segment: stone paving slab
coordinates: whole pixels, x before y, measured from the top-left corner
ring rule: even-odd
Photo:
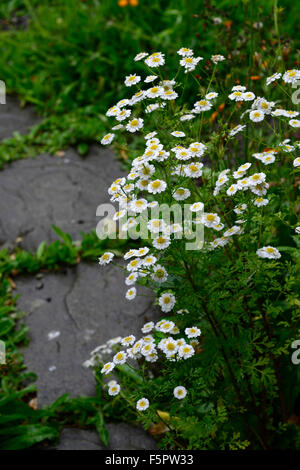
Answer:
[[[74,268],[67,268],[64,273],[46,273],[41,280],[24,275],[16,278],[17,293],[21,295],[17,306],[27,314],[25,322],[29,327],[30,346],[24,349],[24,358],[28,369],[38,374],[37,386],[38,390],[38,407],[50,403],[64,393],[68,393],[72,396],[95,394],[95,383],[92,372],[81,365],[88,359],[91,350],[113,337],[131,334],[141,334],[139,328],[147,321],[155,316],[151,291],[139,287],[138,292],[145,294],[131,302],[124,298],[125,288],[123,271],[114,266],[100,267],[96,264],[86,264],[82,263]],[[55,336],[54,332],[60,335],[49,340],[48,335]]]
[[[139,292],[147,295],[130,302],[124,298],[125,288],[123,270],[111,265],[101,269],[97,264],[81,264],[57,273],[43,273],[42,278],[31,276],[20,276],[14,279],[20,295],[17,306],[27,314],[24,321],[29,327],[30,344],[24,351],[24,360],[29,370],[37,373],[38,407],[48,404],[66,392],[73,396],[95,394],[95,382],[91,371],[83,368],[82,364],[89,356],[91,350],[115,336],[138,333],[139,328],[147,321],[159,315],[153,307],[153,294],[139,288]],[[80,239],[80,232],[95,229],[97,224],[96,209],[99,204],[108,202],[107,188],[112,181],[123,174],[118,163],[111,152],[92,145],[88,157],[84,159],[71,149],[60,156],[42,155],[34,159],[20,160],[7,165],[0,173],[0,245],[14,246],[17,238],[22,237],[21,246],[26,249],[35,250],[42,241],[50,242],[58,238],[51,228],[53,224],[70,234],[74,240]],[[9,99],[6,105],[0,105],[0,138],[9,137],[13,131],[26,132],[38,119],[29,108],[21,111],[16,101]],[[121,424],[109,425],[111,430],[110,449],[155,448],[155,442],[142,430]],[[74,429],[65,429],[58,449],[102,448],[96,432]]]
[[[146,432],[139,428],[135,428],[124,423],[118,424],[108,424],[107,426],[109,433],[109,444],[107,448],[102,444],[97,434],[91,431],[71,428],[66,428],[62,431],[60,441],[58,445],[53,450],[123,450],[153,450],[157,449],[156,443]]]
[[[41,241],[45,240],[49,242],[59,238],[53,231],[51,226],[56,225],[64,231],[70,233],[73,238],[80,239],[80,231],[88,232],[96,228],[97,224],[100,219],[96,217],[96,210],[99,204],[109,201],[107,193],[107,189],[111,182],[123,173],[111,152],[96,146],[92,146],[88,157],[84,159],[71,149],[65,152],[64,158],[47,155],[42,155],[34,159],[27,159],[14,162],[5,168],[0,174],[0,245],[8,241],[13,244],[18,236],[23,238],[22,247],[35,250]]]
[[[13,136],[13,132],[17,131],[22,134],[28,132],[29,128],[39,123],[41,120],[33,111],[32,107],[21,108],[16,98],[8,96],[6,96],[6,104],[0,104],[0,139],[8,138]]]

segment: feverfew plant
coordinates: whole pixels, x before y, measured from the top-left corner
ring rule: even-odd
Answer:
[[[129,331],[127,337],[113,339],[94,350],[85,365],[94,367],[98,381],[112,374],[119,376],[120,382],[105,386],[109,395],[126,401],[146,428],[153,429],[153,423],[164,423],[161,446],[165,448],[211,449],[262,449],[296,447],[299,442],[298,428],[292,418],[299,388],[299,375],[290,360],[290,346],[299,336],[299,301],[297,297],[299,258],[299,204],[297,200],[300,122],[291,100],[291,87],[300,77],[299,69],[276,73],[266,78],[266,96],[258,96],[244,85],[234,84],[227,92],[218,81],[218,67],[224,67],[225,56],[215,54],[208,61],[183,46],[178,51],[178,71],[170,76],[163,71],[166,60],[162,51],[149,54],[142,52],[133,60],[145,62],[145,78],[135,73],[125,78],[125,85],[135,92],[109,109],[107,115],[124,124],[113,126],[114,132],[102,137],[101,144],[110,144],[119,132],[121,141],[136,133],[143,136],[144,149],[132,158],[128,176],[115,180],[108,190],[112,202],[119,203],[117,217],[120,233],[138,227],[147,219],[147,234],[140,249],[132,249],[125,254],[127,272],[124,294],[129,301],[138,302],[140,285],[150,287],[156,294],[163,320],[146,322],[138,339]],[[158,212],[163,205],[170,207],[175,203],[182,208],[182,220],[166,219]],[[184,101],[184,90],[187,79],[195,81],[195,99],[193,108],[189,110]],[[204,228],[204,237],[188,250],[187,245],[199,225]],[[107,252],[98,260],[101,265],[111,262],[114,254]],[[208,69],[210,74],[204,87],[204,74]],[[131,213],[124,223],[124,214]]]

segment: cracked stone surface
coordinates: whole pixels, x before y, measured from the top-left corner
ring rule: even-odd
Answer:
[[[30,346],[24,349],[24,359],[29,370],[37,373],[38,402],[39,406],[50,403],[64,393],[68,393],[72,396],[91,395],[95,392],[95,383],[92,372],[81,365],[88,358],[91,350],[115,336],[131,334],[141,334],[138,329],[156,314],[152,306],[153,296],[150,290],[139,288],[139,293],[145,294],[135,301],[129,301],[124,298],[125,288],[123,271],[112,265],[102,269],[98,265],[81,263],[77,266],[55,274],[47,273],[39,280],[30,276],[16,277],[17,293],[21,295],[17,306],[27,314],[25,322],[29,327]],[[59,332],[59,336],[48,340],[48,333]]]
[[[64,158],[47,155],[42,155],[34,159],[27,159],[14,162],[0,173],[0,243],[9,242],[13,244],[19,235],[23,238],[22,247],[29,249],[35,249],[41,241],[45,240],[49,242],[59,238],[53,231],[51,226],[56,225],[64,231],[70,233],[75,240],[80,238],[80,231],[88,232],[95,228],[100,219],[95,215],[98,205],[109,202],[107,190],[112,181],[122,174],[112,153],[99,147],[92,146],[88,157],[84,159],[71,149],[65,152]]]
[[[20,309],[28,314],[23,321],[28,325],[30,342],[28,347],[24,349],[24,361],[29,370],[37,373],[38,407],[48,404],[66,392],[72,396],[93,395],[95,391],[95,383],[92,372],[81,365],[89,356],[91,350],[113,337],[130,333],[137,334],[145,321],[159,317],[153,306],[153,297],[150,291],[139,288],[139,292],[145,294],[131,303],[124,298],[125,288],[123,271],[111,265],[103,269],[96,264],[81,264],[57,273],[43,273],[39,279],[33,276],[20,276],[15,279],[17,294],[21,294],[17,304]],[[94,145],[85,160],[72,149],[66,151],[62,157],[42,155],[34,159],[20,160],[7,165],[0,173],[0,245],[14,246],[18,237],[22,237],[21,246],[26,249],[35,250],[41,241],[50,242],[59,237],[50,229],[53,223],[70,234],[74,240],[80,239],[80,232],[93,230],[97,226],[96,209],[99,204],[108,202],[107,188],[113,180],[122,175],[119,165],[112,153]],[[21,111],[15,99],[7,98],[7,105],[0,105],[0,139],[11,136],[14,131],[25,132],[39,120],[30,108]],[[147,449],[156,448],[155,442],[142,430],[123,424],[108,424],[111,431],[109,449]],[[65,429],[57,449],[103,449],[96,432],[77,429]]]

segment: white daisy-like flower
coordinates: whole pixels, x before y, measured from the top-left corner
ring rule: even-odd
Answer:
[[[163,312],[168,312],[172,310],[176,302],[176,299],[174,295],[170,293],[164,293],[159,297],[158,302]]]
[[[246,91],[246,87],[241,85],[236,85],[232,87],[232,91],[237,91],[244,92]]]
[[[148,355],[153,353],[156,352],[155,344],[152,342],[147,342],[141,349],[141,351],[140,351],[143,356],[148,356]]]
[[[180,233],[184,232],[183,231],[183,228],[181,224],[177,223],[172,223],[174,224],[171,224],[169,228],[171,233],[175,234]]]
[[[185,73],[189,72],[194,70],[197,65],[199,61],[203,60],[203,58],[201,57],[195,57],[187,56],[189,57],[185,57],[179,61],[180,65],[184,67],[185,69]]]
[[[152,82],[157,78],[159,77],[156,75],[149,75],[149,77],[148,75],[144,81],[146,83],[150,83]]]
[[[288,117],[292,118],[295,117],[299,115],[299,112],[295,111],[287,110],[282,110],[282,115],[286,116],[284,117]]]
[[[126,211],[127,210],[123,209],[119,211],[114,214],[113,219],[115,221],[116,221],[124,217],[126,213]]]
[[[263,197],[260,197],[256,198],[253,202],[254,206],[259,207],[261,207],[266,205],[270,202],[269,201],[268,199],[261,198]]]
[[[178,347],[178,345],[176,340],[175,340],[171,337],[167,338],[166,339],[166,340],[162,346],[162,349],[164,353],[165,353],[168,358],[168,356],[172,356],[177,353]]]
[[[286,71],[282,77],[283,81],[286,83],[290,83],[292,84],[300,80],[300,70],[294,69]]]
[[[149,406],[149,401],[148,399],[143,397],[139,400],[138,400],[136,404],[136,408],[138,411],[142,411],[146,410]]]
[[[271,164],[276,160],[275,155],[271,153],[270,153],[266,155],[265,155],[260,158],[260,161],[266,165]]]
[[[296,128],[300,127],[300,120],[295,119],[291,119],[290,121],[289,119],[289,125],[295,128]]]
[[[281,256],[279,250],[271,246],[267,246],[259,249],[256,252],[257,255],[262,258],[275,259],[279,259]]]
[[[190,206],[189,209],[192,212],[198,212],[202,210],[203,210],[204,206],[202,202],[196,202]]]
[[[207,99],[208,100],[200,100],[194,103],[195,110],[194,111],[198,113],[204,111],[210,110],[212,107],[212,106],[211,102]]]
[[[127,355],[125,351],[120,351],[116,354],[114,355],[113,360],[115,364],[124,364],[126,361]]]
[[[223,236],[226,237],[226,238],[236,234],[240,232],[241,231],[241,227],[236,225],[234,225],[234,226],[230,228],[224,232]]]
[[[147,179],[148,178],[155,172],[155,166],[151,164],[148,164],[144,163],[138,168],[138,172],[140,176]],[[151,155],[156,154],[154,153],[156,152],[152,151],[147,152],[151,154]],[[149,185],[149,182],[148,183]]]
[[[293,162],[293,166],[295,167],[299,167],[300,165],[300,157],[297,157]]]
[[[147,207],[148,204],[146,199],[141,198],[141,199],[134,200],[129,203],[129,209],[134,212],[136,213],[140,213],[144,211]]]
[[[126,299],[129,300],[133,300],[136,296],[136,288],[134,287],[130,287],[132,288],[128,289],[125,295]]]
[[[135,118],[128,122],[127,126],[126,124],[126,128],[129,132],[133,133],[137,131],[143,127],[143,122],[144,122],[142,118]]]
[[[175,100],[178,96],[178,94],[173,90],[168,90],[164,91],[161,95],[161,98],[165,100]]]
[[[127,99],[123,99],[119,101],[116,106],[120,108],[121,108],[128,105],[129,104],[129,100]]]
[[[130,261],[127,265],[126,269],[130,272],[134,272],[138,270],[142,263],[141,259],[139,258],[134,258],[134,259]]]
[[[248,180],[251,185],[255,185],[260,184],[264,182],[266,177],[265,173],[261,172],[262,173],[256,173],[252,175],[248,178]]]
[[[163,92],[164,91],[162,87],[156,86],[153,87],[149,89],[145,92],[148,98],[155,98],[161,96],[161,95]]]
[[[113,362],[109,362],[105,364],[104,365],[102,369],[101,368],[101,373],[106,375],[107,374],[109,373],[114,369],[115,365]]]
[[[154,322],[150,321],[150,322],[145,323],[141,329],[142,333],[146,334],[147,333],[151,332],[154,328]]]
[[[145,355],[145,360],[148,362],[154,363],[157,362],[158,358],[158,355],[154,352],[151,353],[146,356]]]
[[[183,47],[181,48],[177,51],[177,55],[178,54],[183,57],[188,57],[193,56],[193,50],[188,48]]]
[[[181,187],[177,188],[173,194],[173,198],[178,201],[181,201],[187,199],[190,195],[191,194],[189,189]]]
[[[118,106],[114,106],[110,108],[109,108],[106,113],[106,116],[110,117],[115,116],[120,112],[120,110]]]
[[[151,233],[162,233],[166,232],[166,228],[167,228],[166,224],[163,219],[151,219],[147,224],[147,228],[149,229]]]
[[[180,121],[182,121],[182,122],[191,120],[195,118],[195,115],[191,114],[188,114],[184,115],[180,117]]]
[[[192,153],[188,150],[190,149],[181,148],[183,149],[176,151],[176,158],[179,160],[187,160],[191,158],[192,157]]]
[[[156,329],[159,331],[166,333],[170,333],[174,327],[175,326],[174,322],[165,320],[164,319],[162,320],[156,324]],[[166,338],[165,341],[162,343],[165,344]]]
[[[124,128],[124,125],[120,124],[113,126],[112,129],[114,131],[119,130]]]
[[[229,99],[233,101],[243,101],[244,99],[243,93],[244,92],[236,90],[238,91],[235,91],[228,96]]]
[[[205,95],[206,100],[211,100],[217,97],[218,97],[218,93],[216,92],[210,92]]]
[[[248,170],[251,166],[252,164],[248,162],[244,164],[243,164],[239,167],[237,171],[243,171],[243,172]]]
[[[160,193],[166,190],[167,184],[166,182],[162,180],[156,179],[156,180],[149,182],[149,184],[147,189],[149,193],[155,194]]]
[[[139,53],[135,56],[134,61],[139,61],[143,59],[149,55],[149,54],[145,52],[141,52]]]
[[[250,188],[253,193],[259,196],[262,196],[266,194],[269,187],[268,183],[264,183],[266,182],[259,184]]]
[[[105,252],[99,259],[99,264],[101,265],[105,265],[110,263],[114,256],[114,254],[110,252]]]
[[[193,178],[197,178],[201,176],[202,174],[202,170],[203,164],[199,162],[195,162],[186,166],[184,171],[186,175]]]
[[[133,345],[133,342],[134,344],[136,338],[135,337],[134,335],[130,335],[126,337],[125,337],[121,340],[121,344],[124,346],[129,346]]]
[[[201,219],[202,223],[207,227],[212,227],[220,223],[220,217],[215,213],[204,213]]]
[[[243,100],[246,101],[251,101],[255,99],[255,94],[252,92],[244,92],[243,95]]]
[[[160,105],[157,103],[153,103],[155,104],[151,104],[146,107],[145,112],[147,114],[151,113],[156,110],[160,108]]]
[[[120,385],[116,383],[114,384],[110,386],[109,386],[108,390],[108,394],[111,396],[115,396],[119,394],[120,390]]]
[[[136,253],[136,257],[137,256],[141,257],[147,255],[149,252],[149,248],[147,247],[142,247],[138,249]]]
[[[236,206],[235,205],[234,212],[237,214],[242,214],[247,208],[247,204],[241,204]]]
[[[161,235],[155,238],[154,239],[152,243],[155,248],[161,250],[165,249],[170,245],[171,241],[169,237],[165,235]]]
[[[281,78],[282,74],[280,73],[274,73],[274,74],[268,77],[267,76],[266,82],[267,87],[269,85],[275,81]]]
[[[194,349],[191,345],[187,344],[182,344],[184,345],[180,346],[178,352],[179,356],[183,358],[183,359],[187,359],[191,357],[195,354],[195,350]]]
[[[252,121],[255,122],[259,122],[263,120],[265,116],[264,112],[261,111],[257,109],[252,111],[251,111],[249,116]]]
[[[145,59],[145,63],[150,67],[157,67],[163,65],[164,65],[165,61],[164,56],[165,55],[160,52],[157,52],[152,54]]]
[[[137,74],[131,74],[133,75],[126,76],[125,82],[124,82],[127,87],[133,86],[139,82],[140,82],[141,78],[142,77],[135,75]]]
[[[284,110],[279,108],[280,109],[276,109],[271,112],[271,115],[274,116],[284,116],[285,114]]]
[[[131,272],[131,274],[130,275],[126,277],[125,282],[125,284],[129,286],[134,285],[138,278],[138,276],[137,272]]]
[[[178,386],[174,388],[173,393],[174,397],[181,400],[185,398],[187,394],[187,391],[185,387],[183,386]]]
[[[185,137],[185,133],[181,131],[175,131],[171,132],[171,134],[172,136],[182,138],[180,137]]]
[[[233,177],[236,179],[238,179],[244,176],[245,172],[240,170],[238,170],[233,173]]]
[[[113,379],[111,380],[107,383],[108,388],[109,387],[110,387],[118,383],[117,382],[117,381]]]
[[[224,56],[219,54],[215,54],[217,55],[213,55],[212,54],[211,59],[214,64],[218,64],[216,63],[226,60]]]
[[[108,145],[113,141],[115,134],[111,133],[109,133],[105,135],[101,140],[101,144],[104,145]]]
[[[228,178],[226,174],[222,175],[223,174],[220,174],[217,181],[216,182],[216,186],[219,187],[223,186],[229,179]]]
[[[145,140],[149,140],[154,138],[157,133],[158,132],[154,131],[153,132],[146,134],[144,138]]]
[[[146,96],[145,92],[142,90],[139,91],[133,95],[130,101],[130,104],[133,105],[143,100]]]
[[[131,110],[126,109],[122,109],[117,115],[115,120],[122,121],[128,118],[131,114]]]
[[[201,335],[201,330],[195,326],[194,327],[186,328],[185,330],[185,334],[186,334],[188,338],[195,338]]]
[[[253,110],[260,110],[264,112],[266,114],[271,114],[273,108],[275,104],[274,102],[268,102],[265,98],[259,97],[257,97],[251,106]]]
[[[132,249],[129,250],[129,251],[125,253],[124,258],[125,260],[129,259],[134,256],[138,256],[137,255],[138,250]]]
[[[157,259],[156,257],[152,255],[149,255],[145,257],[143,261],[143,266],[147,266],[146,267],[154,265],[156,263]]]
[[[232,129],[231,130],[229,133],[229,137],[230,135],[231,137],[242,131],[246,126],[247,125],[238,125]]]
[[[159,265],[155,265],[153,269],[153,274],[152,272],[151,278],[155,281],[159,283],[162,283],[166,281],[168,276],[166,269],[163,266]]]

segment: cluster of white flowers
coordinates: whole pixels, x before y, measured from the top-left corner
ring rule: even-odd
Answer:
[[[125,337],[118,337],[111,339],[104,344],[97,347],[91,352],[89,360],[85,361],[84,367],[94,367],[103,362],[104,364],[100,372],[105,375],[110,373],[114,370],[115,366],[124,364],[128,361],[143,358],[148,362],[156,362],[161,354],[166,359],[172,361],[177,361],[190,358],[195,354],[195,348],[198,343],[197,339],[201,334],[201,330],[196,326],[185,328],[184,335],[178,339],[173,338],[181,333],[173,321],[163,319],[155,323],[151,321],[144,324],[141,330],[144,336],[138,339],[132,334]],[[162,339],[157,343],[152,333],[156,331],[168,335]],[[104,363],[105,357],[110,354],[114,354],[111,362]],[[119,393],[114,388],[113,392]]]
[[[191,200],[191,183],[202,176],[204,165],[202,160],[207,148],[206,142],[193,141],[186,123],[198,115],[213,108],[219,93],[208,90],[203,98],[194,103],[194,108],[179,117],[180,128],[166,130],[168,140],[162,131],[155,130],[145,135],[144,130],[144,121],[140,116],[131,117],[135,113],[128,107],[145,100],[154,100],[146,107],[146,114],[154,111],[160,113],[166,103],[178,99],[178,89],[175,80],[160,79],[159,83],[145,90],[141,89],[130,98],[121,100],[107,111],[107,115],[113,117],[118,121],[128,120],[117,129],[132,132],[141,131],[144,133],[145,151],[132,161],[132,165],[127,178],[120,178],[113,182],[108,191],[112,202],[118,202],[121,210],[115,215],[115,220],[119,220],[121,232],[137,226],[139,217],[160,204],[160,196],[166,194],[176,201],[190,204],[190,211],[197,214],[203,207],[202,202]],[[162,284],[168,279],[168,273],[163,264],[164,253],[176,239],[177,233],[184,233],[184,223],[167,224],[163,219],[150,218],[147,226],[152,236],[152,250],[145,246],[139,250],[131,250],[124,255],[125,260],[130,260],[127,265],[128,275],[125,282],[129,288],[125,295],[128,300],[134,299],[138,293],[135,285],[139,278],[147,276],[149,280]],[[220,172],[215,182],[213,196],[228,197],[237,201],[234,212],[238,215],[249,209],[249,203],[245,205],[246,191],[253,194],[252,204],[257,209],[262,208],[270,202],[266,196],[269,186],[266,173],[262,171],[250,172],[251,162],[246,162],[235,170],[227,169]],[[260,122],[268,115],[279,118],[289,118],[290,127],[299,127],[298,112],[275,107],[275,102],[259,97],[241,85],[234,85],[228,97],[231,101],[251,103],[250,107],[242,116],[249,114],[250,121]],[[202,223],[212,235],[205,242],[203,249],[212,250],[223,247],[235,236],[241,235],[245,232],[242,226],[245,221],[237,219],[232,226],[228,225],[221,215],[214,211],[207,211],[193,222]],[[295,152],[299,144],[291,145],[287,139],[272,149],[267,149],[253,154],[253,158],[267,167],[276,161],[276,156],[281,152]],[[180,58],[180,66],[184,66],[185,72],[193,71],[202,57],[195,57],[193,49],[183,47],[177,51]],[[143,60],[148,67],[159,67],[165,63],[164,53],[159,52],[149,55],[144,52],[135,57],[136,61]],[[158,297],[158,303],[163,312],[171,312],[176,302],[175,295],[167,290]],[[291,70],[282,75],[277,73],[267,78],[267,85],[281,78],[284,82],[292,84],[299,79],[300,70]],[[125,78],[126,87],[142,83],[141,75],[133,74]],[[275,258],[275,254],[263,247],[257,250],[258,257]],[[246,124],[240,124],[229,131],[228,136],[230,139],[245,129]],[[99,264],[108,264],[113,257],[113,253],[105,253],[99,260]],[[210,58],[214,64],[226,59],[219,54]],[[148,75],[143,82],[148,83],[158,79],[158,75]],[[105,144],[112,141],[114,134],[110,133],[101,140]],[[296,157],[293,162],[294,167],[300,166],[300,157]],[[131,215],[123,225],[122,218],[126,213]],[[186,144],[173,144],[175,139],[179,139]],[[167,141],[172,144],[166,148],[162,141]],[[216,237],[213,232],[220,232],[220,236]],[[168,172],[171,179],[165,179]]]

